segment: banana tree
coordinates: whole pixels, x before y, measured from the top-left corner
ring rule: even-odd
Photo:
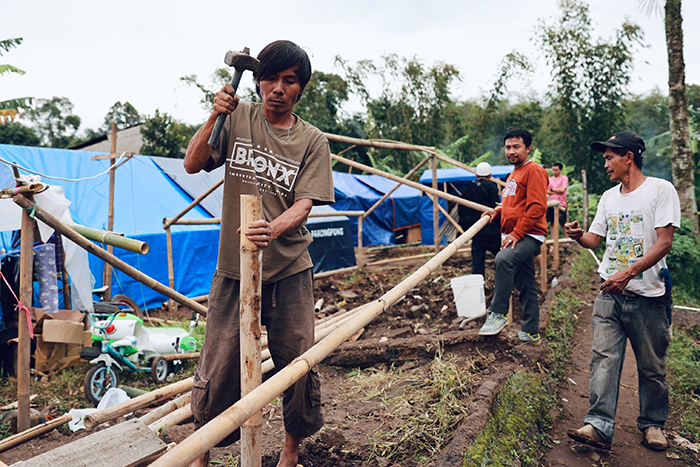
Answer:
[[[13,120],[16,115],[22,110],[27,109],[32,105],[33,98],[29,97],[24,97],[1,101],[0,102],[0,124],[7,120]],[[20,45],[22,41],[22,38],[10,39],[0,40],[0,57],[3,56],[3,52],[9,52],[9,50]],[[0,76],[6,74],[10,74],[12,73],[21,75],[25,74],[25,71],[9,64],[0,64]]]

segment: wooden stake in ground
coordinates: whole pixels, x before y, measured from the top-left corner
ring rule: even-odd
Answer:
[[[243,233],[249,224],[262,218],[262,197],[258,195],[241,195],[240,204],[241,231],[240,238],[240,322],[241,398],[250,393],[262,383],[261,358],[261,301],[262,251]],[[262,411],[258,410],[253,416],[241,425],[241,467],[261,467],[262,417]]]
[[[110,168],[113,168],[110,172],[109,185],[108,212],[108,223],[107,230],[111,232],[114,230],[114,200],[115,178],[115,172],[114,168],[115,162],[115,158],[110,158]],[[105,301],[109,301],[111,297],[112,267],[109,263],[105,263],[104,268],[103,285],[107,285],[108,287],[104,294]],[[116,122],[111,122],[111,154],[115,154],[116,152],[117,129]],[[109,244],[106,249],[109,254],[113,254],[113,247]]]
[[[17,376],[18,406],[17,433],[22,432],[30,428],[29,404],[30,390],[30,344],[29,327],[31,323],[31,317],[27,317],[26,308],[18,308],[18,335]],[[26,307],[31,307],[33,295],[32,275],[33,271],[34,220],[27,211],[23,210],[22,216],[21,233],[20,274],[20,303]]]

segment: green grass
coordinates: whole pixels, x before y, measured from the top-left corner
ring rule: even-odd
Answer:
[[[548,393],[545,382],[539,375],[517,372],[508,379],[495,398],[491,408],[489,421],[477,438],[465,454],[464,467],[488,466],[507,467],[514,465],[517,459],[522,465],[537,465],[538,451],[548,438],[546,432],[550,425],[550,407],[555,404],[554,396]]]
[[[578,320],[578,310],[582,304],[571,289],[559,289],[554,296],[550,308],[550,322],[545,333],[547,339],[549,375],[555,383],[563,383],[568,374],[567,366],[571,358],[571,348],[574,336],[574,330]]]
[[[667,360],[667,380],[671,402],[671,410],[678,416],[679,426],[675,427],[679,434],[695,443],[700,442],[700,348],[688,332],[676,331],[668,351]]]

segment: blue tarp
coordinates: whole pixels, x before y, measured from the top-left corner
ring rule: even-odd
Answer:
[[[145,256],[114,248],[116,256],[162,283],[168,284],[166,242],[162,223],[163,217],[170,217],[180,212],[191,202],[191,198],[165,176],[148,156],[135,156],[116,171],[114,230],[148,243],[151,251]],[[216,263],[218,241],[218,226],[172,226],[176,289],[186,295],[193,296],[207,294]],[[0,144],[0,157],[36,171],[53,176],[72,179],[90,177],[109,169],[109,160],[91,161],[91,157],[102,153],[48,148],[26,147]],[[95,179],[72,182],[43,178],[44,182],[63,187],[67,199],[71,201],[70,210],[75,222],[97,229],[107,229],[109,176],[102,176]],[[113,294],[123,293],[135,299],[140,306],[150,308],[160,305],[166,298],[116,270],[113,276]],[[90,266],[98,288],[102,282],[103,261],[90,255]],[[195,208],[185,218],[211,217],[203,209]]]
[[[352,236],[351,220],[345,216],[332,216],[330,217],[309,217],[306,226],[314,238],[308,249],[313,261],[313,272],[317,273],[345,268],[356,265]],[[335,210],[329,206],[315,206],[311,212],[330,212]]]
[[[400,229],[416,226],[420,224],[419,217],[421,202],[421,194],[420,190],[402,184],[399,188],[394,191],[386,202],[390,202],[393,213],[393,219],[392,230],[396,231]],[[355,175],[356,178],[372,188],[382,196],[392,190],[399,183],[381,176],[375,175]]]

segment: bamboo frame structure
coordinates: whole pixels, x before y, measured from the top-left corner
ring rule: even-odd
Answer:
[[[109,263],[126,274],[154,290],[199,313],[206,316],[207,308],[170,288],[164,285],[99,247],[48,213],[31,201],[22,195],[18,195],[13,198],[14,202],[24,209],[34,209],[35,216],[40,220],[87,251]]]
[[[140,419],[145,425],[149,425],[178,409],[182,408],[184,406],[189,404],[191,399],[191,390],[185,393],[142,416]]]
[[[433,195],[431,198],[433,205],[433,234],[434,250],[436,254],[438,253],[440,248],[441,238],[439,235],[439,199]],[[437,160],[434,155],[431,157],[432,185],[432,189],[438,192],[437,169]]]
[[[186,466],[199,457],[237,428],[254,413],[260,410],[326,357],[340,345],[392,305],[439,267],[489,222],[487,218],[482,218],[463,234],[406,279],[378,299],[369,303],[360,311],[314,346],[268,380],[194,433],[150,465],[156,467],[175,467]]]
[[[75,224],[66,224],[72,229],[79,233],[83,236],[93,241],[113,246],[144,255],[149,252],[149,245],[145,242],[129,238],[114,232],[98,230]]]
[[[245,235],[240,235],[240,323],[239,327],[240,343],[241,398],[250,393],[262,383],[261,360],[261,308],[262,262],[263,251]],[[241,427],[241,467],[261,467],[262,421],[262,411],[258,409]],[[262,219],[262,195],[240,195],[240,217],[242,226],[247,226],[253,222]]]
[[[191,202],[188,206],[175,216],[171,218],[164,219],[163,224],[163,229],[168,229],[172,225],[176,223],[180,218],[186,214],[195,207],[203,200],[224,183],[224,179],[223,178],[208,189]]]

